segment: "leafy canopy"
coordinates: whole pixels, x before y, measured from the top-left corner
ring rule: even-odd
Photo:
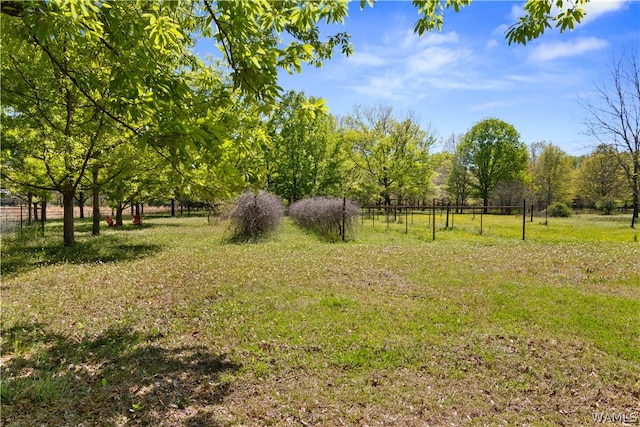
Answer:
[[[527,0],[523,7],[523,15],[519,17],[517,22],[510,26],[506,34],[507,39],[509,44],[515,43],[524,44],[539,37],[548,29],[554,26],[562,32],[573,29],[575,25],[580,23],[585,14],[584,6],[590,0]],[[417,9],[419,17],[414,26],[414,32],[420,35],[435,30],[441,31],[447,8],[459,12],[461,8],[471,4],[471,0],[413,0],[413,4]],[[361,0],[359,5],[363,8],[367,5],[373,7],[376,0]]]
[[[474,178],[470,183],[471,187],[475,189],[477,194],[481,196],[486,206],[490,193],[502,182],[521,180],[527,164],[527,150],[525,146],[520,140],[520,135],[512,125],[496,118],[489,118],[476,123],[464,136],[456,151],[456,155],[459,160],[470,172]]]

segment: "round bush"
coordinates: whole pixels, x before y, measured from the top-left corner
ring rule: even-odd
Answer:
[[[563,203],[556,203],[551,205],[547,209],[547,214],[552,217],[570,217],[572,213],[571,209],[567,205]]]
[[[275,231],[278,227],[281,221],[284,211],[282,203],[278,197],[272,194],[262,191],[257,193],[251,192],[246,192],[236,198],[234,208],[230,215],[230,226],[233,240],[247,240],[254,239]]]
[[[615,199],[606,197],[601,199],[595,204],[597,208],[602,210],[604,215],[611,215],[613,211],[618,205]]]
[[[354,202],[347,200],[344,204],[342,199],[337,198],[316,197],[299,201],[292,204],[289,209],[289,213],[294,222],[300,226],[329,237],[346,233],[342,228],[343,224],[343,215],[345,229],[352,229],[353,225],[358,214],[358,207]]]

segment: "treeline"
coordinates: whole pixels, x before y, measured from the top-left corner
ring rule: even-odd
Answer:
[[[121,222],[125,209],[145,203],[205,207],[213,207],[229,199],[248,186],[275,194],[288,204],[316,196],[345,196],[361,205],[425,205],[434,198],[460,205],[519,205],[524,197],[541,210],[554,203],[563,203],[574,208],[594,208],[608,214],[617,208],[633,206],[633,194],[626,180],[625,168],[631,168],[632,157],[603,144],[587,156],[571,156],[549,141],[524,144],[514,126],[495,118],[486,119],[473,125],[467,133],[449,137],[444,145],[448,150],[433,153],[435,145],[440,142],[434,128],[423,129],[413,116],[396,117],[389,106],[355,107],[352,114],[339,118],[325,112],[304,108],[320,101],[292,91],[287,93],[270,113],[240,129],[237,133],[258,138],[259,142],[248,151],[228,149],[224,176],[220,174],[220,158],[212,165],[200,152],[187,156],[188,164],[177,164],[155,147],[136,147],[114,135],[107,139],[112,144],[92,158],[96,162],[77,176],[76,205],[92,204],[91,194],[98,197],[98,206],[104,203],[116,210],[116,222]],[[59,157],[40,158],[23,146],[14,146],[10,138],[4,145],[13,149],[14,156],[6,163],[11,166],[11,180],[3,182],[10,191],[28,203],[42,203],[56,199],[54,190],[34,188],[34,182],[46,183],[48,171],[64,168]],[[13,129],[7,134],[18,139],[21,129]],[[76,153],[79,161],[86,157],[79,148]],[[239,139],[228,144],[243,144]]]
[[[325,115],[310,117],[300,114],[300,107],[304,102],[304,94],[291,92],[267,122],[268,136],[260,160],[264,165],[264,189],[280,196],[289,203],[316,196],[346,196],[362,205],[425,204],[434,198],[460,205],[470,204],[506,206],[520,205],[524,197],[540,211],[555,203],[562,203],[575,209],[598,209],[607,215],[617,208],[633,208],[634,195],[627,178],[627,170],[633,170],[633,158],[629,153],[617,151],[614,146],[602,144],[585,156],[569,155],[551,142],[524,143],[514,126],[495,118],[486,119],[473,125],[467,133],[451,136],[444,145],[448,150],[441,152],[432,152],[439,138],[432,128],[422,129],[413,117],[395,118],[391,107],[379,106],[371,108],[355,107],[352,114],[341,118]]]
[[[346,196],[362,204],[424,203],[434,196],[488,202],[532,193],[541,205],[560,200],[605,206],[626,205],[631,196],[635,218],[638,213],[640,157],[638,78],[636,55],[614,64],[612,87],[604,87],[597,93],[603,104],[587,104],[593,120],[589,129],[607,146],[586,159],[546,164],[552,149],[543,148],[538,155],[527,148],[511,125],[494,118],[477,123],[462,137],[453,153],[432,153],[438,138],[433,128],[423,129],[413,116],[395,117],[390,106],[355,107],[352,114],[338,119],[329,114],[322,99],[307,98],[301,93],[284,93],[277,83],[279,71],[299,72],[304,64],[320,66],[338,50],[344,55],[354,51],[347,33],[339,32],[320,38],[319,23],[329,26],[344,22],[350,4],[346,0],[310,2],[231,2],[223,1],[163,2],[26,0],[1,2],[2,59],[0,66],[2,195],[44,205],[60,194],[64,211],[63,239],[66,246],[74,245],[74,204],[86,202],[94,206],[93,234],[100,234],[99,206],[103,200],[116,211],[117,223],[127,207],[153,201],[178,201],[215,206],[248,188],[268,190],[290,204],[311,196]],[[525,15],[507,34],[508,41],[523,43],[539,36],[549,21],[573,19],[571,14],[531,16],[539,2],[529,0]],[[442,21],[437,8],[422,8],[414,30],[420,35]],[[221,58],[205,60],[195,50],[197,39],[206,39],[221,50]],[[605,167],[619,178],[613,157],[625,173],[628,191],[597,169]],[[454,1],[446,6],[456,9],[464,2]]]

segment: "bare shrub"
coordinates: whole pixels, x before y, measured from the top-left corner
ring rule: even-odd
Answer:
[[[358,206],[353,202],[348,200],[343,204],[343,199],[335,198],[316,197],[299,201],[294,203],[290,206],[289,213],[294,222],[300,226],[311,230],[327,237],[331,237],[337,235],[342,235],[348,230],[353,230],[353,226],[358,213]],[[344,231],[343,228],[343,216],[344,218]]]
[[[257,193],[251,192],[246,192],[237,197],[235,201],[233,210],[229,214],[230,224],[230,228],[233,240],[248,240],[255,239],[275,231],[279,225],[284,212],[282,203],[278,197],[272,194],[262,191]]]

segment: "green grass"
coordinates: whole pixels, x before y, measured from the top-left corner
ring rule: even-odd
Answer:
[[[482,236],[479,232],[479,215],[455,215],[453,229],[444,230],[444,219],[437,215],[435,242],[426,215],[414,215],[408,224],[363,221],[349,242],[328,242],[285,222],[279,234],[258,243],[237,244],[226,241],[225,223],[208,224],[206,218],[149,218],[142,228],[105,229],[100,237],[90,237],[88,223],[80,223],[77,248],[61,248],[60,223],[49,224],[44,237],[33,234],[2,239],[2,422],[7,425],[155,425],[267,425],[310,424],[485,425],[490,424],[577,425],[592,424],[594,411],[637,413],[640,396],[640,251],[636,230],[628,228],[628,218],[588,216],[527,222],[526,241],[521,240],[521,217],[484,215]]]

